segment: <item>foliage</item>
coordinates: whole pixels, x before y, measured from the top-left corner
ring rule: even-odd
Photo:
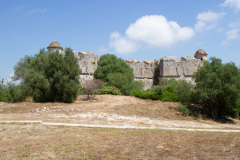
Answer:
[[[193,91],[194,85],[191,83],[187,82],[184,80],[178,80],[171,78],[173,79],[163,79],[159,88],[159,89],[157,88],[154,90],[161,90],[161,89],[167,91],[166,93],[163,93],[164,97],[167,99],[171,97],[172,101],[178,101],[184,105],[189,105],[191,103],[194,90]]]
[[[182,113],[183,116],[188,116],[192,113],[191,112],[186,105],[182,105],[180,104],[177,109],[178,109],[179,112]]]
[[[4,86],[4,81],[3,79],[0,83],[0,102],[9,102],[10,100],[10,96],[8,87],[5,85]]]
[[[105,94],[118,95],[122,95],[119,89],[115,87],[111,86],[103,86],[98,92],[98,94]]]
[[[107,83],[107,85],[116,87],[120,89],[122,93],[128,95],[132,92],[131,91],[140,89],[143,85],[139,82],[134,82],[134,76],[132,68],[128,65],[126,63],[123,59],[119,58],[118,58],[114,55],[110,54],[106,54],[101,56],[98,62],[98,67],[95,72],[94,74],[94,78],[103,80],[103,81]]]
[[[171,91],[166,91],[168,90],[164,91],[163,90],[161,97],[161,101],[164,102],[177,102],[178,101],[178,97],[177,94]]]
[[[15,71],[15,80],[21,79],[22,81],[21,85],[19,86],[19,90],[22,90],[20,94],[24,96],[32,95],[35,102],[41,102],[55,101],[64,102],[72,102],[75,100],[79,86],[79,78],[80,70],[77,61],[77,59],[74,54],[70,48],[66,48],[64,56],[57,51],[53,52],[46,52],[43,48],[39,53],[32,57],[26,56],[18,62],[14,69]],[[20,88],[24,88],[24,92],[22,89]]]
[[[24,100],[28,95],[28,90],[29,90],[28,86],[24,84],[20,85],[16,85],[12,83],[10,83],[8,84],[9,94],[9,102],[19,102]]]
[[[161,99],[160,95],[157,94],[157,93],[150,90],[145,90],[147,91],[143,90],[141,91],[137,90],[135,91],[134,91],[130,94],[133,96],[138,97],[142,99],[146,99],[159,100]]]
[[[184,81],[178,81],[174,79],[163,79],[162,83],[161,85],[153,86],[151,90],[141,91],[135,91],[130,95],[135,96],[144,99],[160,100],[163,101],[176,102],[180,100],[183,96],[182,95],[183,91],[180,91],[185,89],[183,85],[185,85],[188,83]]]
[[[210,57],[210,62],[205,61],[203,66],[199,68],[197,72],[195,73],[193,78],[196,84],[195,89],[195,96],[196,98],[191,101],[193,102],[202,105],[204,110],[205,114],[210,115],[215,119],[216,117],[233,116],[240,112],[236,113],[240,107],[240,74],[239,70],[233,62],[224,64],[220,61],[222,60],[214,57]]]

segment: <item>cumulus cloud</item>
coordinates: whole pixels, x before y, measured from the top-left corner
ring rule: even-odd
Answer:
[[[240,10],[240,0],[225,0],[225,2],[221,4],[220,5],[220,6],[225,7],[235,8],[236,10]]]
[[[203,12],[198,14],[197,17],[197,22],[195,26],[195,30],[199,32],[206,30],[209,30],[216,27],[218,20],[224,16],[224,13],[217,13],[209,11],[207,12]]]
[[[114,33],[111,33],[110,39],[111,39],[110,43],[110,47],[115,49],[117,53],[124,53],[122,54],[126,53],[135,52],[137,49],[137,44],[126,36],[121,36],[120,33],[116,32],[112,32]]]
[[[185,41],[191,39],[194,35],[194,31],[192,28],[188,27],[182,27],[176,22],[172,21],[168,21],[164,16],[160,15],[146,15],[137,20],[137,21],[129,26],[126,31],[124,36],[120,35],[120,33],[116,32],[112,33],[111,35],[111,39],[110,46],[114,48],[118,53],[127,53],[136,51],[139,47],[138,46],[139,43],[143,43],[154,47],[163,47],[170,46],[180,41]]]

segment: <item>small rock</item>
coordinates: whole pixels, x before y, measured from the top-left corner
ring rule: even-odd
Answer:
[[[164,146],[157,146],[157,148],[164,148]]]

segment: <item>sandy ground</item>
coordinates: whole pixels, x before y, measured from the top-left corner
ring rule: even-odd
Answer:
[[[226,123],[226,124],[214,122],[215,121],[196,119],[193,117],[184,117],[176,110],[178,103],[147,100],[139,99],[135,97],[126,96],[98,95],[95,100],[87,101],[82,97],[80,95],[75,102],[71,104],[57,103],[34,103],[30,102],[12,103],[0,103],[0,120],[41,120],[45,122],[67,123],[97,125],[127,126],[146,127],[164,127],[193,128],[220,129],[240,129],[240,124],[238,120],[233,120],[233,124]]]

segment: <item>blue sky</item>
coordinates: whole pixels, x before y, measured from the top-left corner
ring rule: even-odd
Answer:
[[[240,0],[135,0],[32,0],[0,0],[1,9],[0,14],[0,78],[7,79],[14,72],[13,68],[20,59],[27,55],[33,55],[39,52],[40,49],[48,46],[52,41],[57,40],[63,48],[70,47],[76,51],[87,51],[96,53],[100,56],[106,53],[114,54],[121,58],[126,59],[151,60],[158,59],[164,56],[177,56],[179,60],[183,56],[192,56],[200,47],[208,53],[208,57],[214,56],[220,58],[225,62],[233,61],[238,67],[240,63]]]

